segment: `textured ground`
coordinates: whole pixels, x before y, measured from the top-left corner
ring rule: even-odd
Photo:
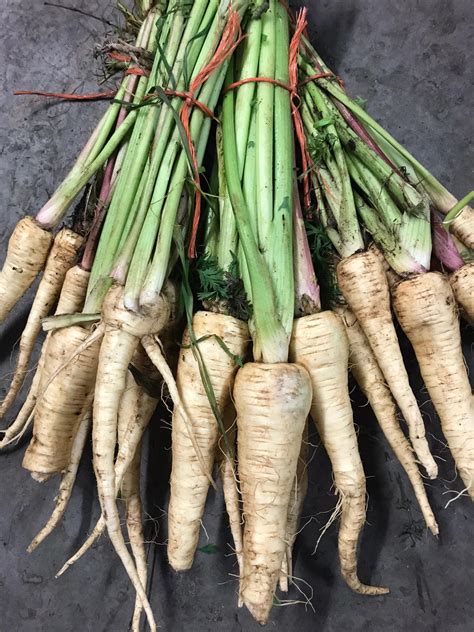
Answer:
[[[323,450],[315,446],[310,472],[310,492],[303,515],[311,519],[298,540],[295,571],[302,592],[314,591],[313,610],[300,605],[274,609],[268,629],[278,631],[371,632],[415,629],[420,632],[466,632],[472,629],[474,565],[474,510],[464,498],[444,509],[451,489],[460,489],[451,460],[441,442],[440,428],[430,406],[424,406],[432,448],[440,463],[441,477],[427,489],[440,524],[441,536],[437,540],[419,529],[420,514],[407,481],[381,436],[367,407],[357,409],[361,449],[368,480],[368,520],[361,543],[360,574],[364,580],[392,587],[388,597],[366,598],[353,595],[339,579],[334,526],[322,540],[316,556],[311,556],[319,531],[335,503],[327,460]],[[459,196],[472,188],[472,112],[470,100],[474,67],[471,42],[474,11],[469,0],[330,0],[310,3],[313,39],[323,56],[345,78],[352,93],[369,99],[368,109]],[[33,97],[12,97],[15,88],[86,92],[96,88],[93,46],[110,28],[96,19],[27,0],[0,0],[1,43],[0,148],[0,238],[3,246],[19,216],[37,210],[61,180],[90,131],[104,104],[57,104]],[[2,604],[1,631],[96,632],[127,629],[133,602],[132,590],[106,539],[60,580],[54,580],[54,572],[82,541],[98,516],[90,463],[90,453],[86,455],[67,516],[55,533],[30,557],[24,550],[50,513],[58,481],[39,486],[20,468],[23,449],[0,457],[0,599]],[[198,554],[193,571],[179,576],[168,570],[163,543],[166,537],[164,511],[169,471],[169,428],[157,418],[145,449],[144,478],[148,516],[147,535],[157,543],[148,549],[152,572],[151,597],[158,619],[165,630],[248,632],[259,629],[246,611],[235,608],[236,583],[230,574],[235,571],[221,498],[211,493],[205,523],[211,541],[220,547],[215,555]],[[0,336],[1,378],[11,370],[10,355],[28,302],[23,303]],[[76,0],[67,3],[100,17],[112,18],[111,2],[104,0]],[[422,401],[427,400],[414,367],[413,380]],[[464,331],[465,351],[470,353],[472,334]],[[364,402],[354,390],[356,406]],[[293,590],[290,599],[302,598]]]

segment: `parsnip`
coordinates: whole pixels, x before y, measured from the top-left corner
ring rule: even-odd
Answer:
[[[79,326],[73,326],[52,332],[48,342],[41,379],[40,395],[36,408],[32,439],[23,458],[23,467],[29,470],[34,478],[41,482],[56,474],[64,472],[69,464],[72,445],[78,426],[84,402],[92,391],[96,374],[98,357],[99,339],[85,349],[62,370],[58,372],[68,359],[89,337],[89,331]]]
[[[74,439],[72,446],[69,464],[61,480],[59,491],[56,501],[56,505],[50,518],[44,527],[35,537],[30,544],[27,550],[31,553],[49,536],[59,523],[64,514],[71,496],[77,473],[87,438],[89,435],[92,417],[92,410],[91,405],[88,405],[81,420]]]
[[[174,411],[172,425],[172,444],[173,456],[171,478],[171,493],[168,511],[168,560],[175,570],[186,570],[191,567],[198,541],[201,521],[203,515],[209,482],[198,458],[186,424],[178,409]],[[244,354],[249,338],[247,326],[244,322],[232,317],[210,312],[197,312],[193,319],[193,329],[214,393],[221,416],[229,402],[234,377],[238,367],[232,355],[240,356]],[[218,426],[202,381],[198,362],[190,345],[189,333],[185,332],[177,369],[177,386],[185,408],[192,422],[192,430],[204,460],[205,471],[212,471],[218,437]],[[216,337],[220,338],[229,350],[230,354],[223,349]]]
[[[43,275],[39,284],[24,330],[20,339],[18,356],[13,378],[8,391],[0,406],[0,416],[1,418],[13,403],[23,383],[28,370],[28,365],[37,337],[41,330],[41,320],[48,315],[60,294],[67,271],[75,264],[79,249],[84,241],[82,237],[68,228],[62,228],[55,238],[47,259]]]
[[[392,290],[393,302],[398,321],[412,344],[418,361],[423,379],[439,417],[443,431],[456,464],[457,469],[470,496],[474,501],[474,400],[463,359],[458,316],[455,299],[448,279],[439,273],[431,272],[401,282]]]
[[[389,389],[385,383],[384,378],[366,337],[354,315],[347,308],[340,312],[345,327],[350,346],[349,360],[352,373],[359,386],[369,401],[387,441],[404,469],[411,483],[427,526],[434,535],[438,534],[439,530],[424,487],[422,478],[417,465],[414,453],[398,422],[396,408]]]
[[[243,542],[242,529],[241,498],[237,474],[237,459],[236,448],[237,450],[236,415],[234,405],[230,404],[227,408],[223,416],[225,435],[220,436],[216,452],[216,459],[222,484],[225,504],[232,536],[234,549],[236,555],[239,573],[239,592],[238,607],[243,606],[240,595],[240,586],[242,578],[243,568]]]
[[[472,325],[474,325],[474,262],[469,262],[453,273],[450,280],[452,289],[458,305],[461,311],[461,315]]]
[[[14,441],[22,434],[33,420],[33,411],[37,402],[38,394],[42,392],[47,380],[42,379],[44,368],[44,361],[47,356],[46,352],[48,343],[51,333],[48,333],[43,345],[35,374],[26,399],[19,412],[14,422],[7,428],[3,437],[0,443],[0,449],[5,446]],[[89,277],[89,272],[83,270],[80,266],[76,265],[67,272],[64,281],[56,310],[56,314],[71,314],[80,311],[84,303]]]
[[[141,338],[148,334],[160,332],[169,320],[170,312],[168,301],[160,294],[153,309],[148,315],[135,313],[126,309],[123,304],[123,289],[119,286],[112,286],[103,302],[102,315],[105,331],[100,349],[94,398],[93,421],[93,459],[100,501],[110,539],[115,550],[120,558],[143,605],[150,627],[155,630],[156,624],[143,586],[132,558],[126,546],[120,526],[119,512],[116,503],[116,481],[114,465],[114,459],[117,436],[118,413],[122,394],[125,390],[128,367],[139,345]]]
[[[365,522],[366,486],[365,476],[359,453],[348,389],[348,369],[349,345],[343,324],[337,314],[327,311],[295,320],[290,347],[290,358],[306,368],[311,378],[312,394],[311,416],[315,424],[322,442],[331,461],[335,484],[341,508],[341,519],[338,537],[339,558],[342,575],[351,589],[361,594],[378,595],[387,593],[389,589],[365,585],[360,581],[357,571],[357,546],[361,530]]]
[[[248,363],[237,374],[234,387],[234,396],[237,415],[239,474],[243,504],[244,526],[244,569],[241,586],[241,593],[243,601],[255,619],[262,624],[266,623],[273,603],[273,598],[286,549],[286,535],[288,507],[295,476],[305,422],[311,405],[311,381],[306,369],[295,364],[278,363],[274,364]]]
[[[145,589],[147,582],[147,570],[142,518],[142,510],[140,492],[141,441],[137,446],[132,460],[124,474],[121,483],[121,497],[125,504],[125,513],[127,533],[141,583]],[[121,399],[118,420],[118,438],[119,452],[124,444],[129,442],[128,430],[142,424],[137,419],[142,414],[142,397],[147,398],[143,388],[135,382],[130,372],[127,375],[127,385]],[[141,602],[137,595],[131,626],[132,632],[139,632],[141,615],[143,607]]]
[[[119,493],[124,476],[130,466],[147,427],[158,403],[156,399],[147,394],[143,389],[134,383],[132,376],[128,373],[127,378],[128,384],[121,398],[120,412],[123,406],[129,410],[135,411],[129,418],[126,430],[120,440],[115,464],[115,496]],[[106,522],[103,514],[102,514],[90,535],[74,555],[70,558],[66,562],[55,576],[59,577],[84,555],[105,530]],[[127,417],[122,416],[125,422]]]
[[[0,274],[0,324],[4,321],[11,310],[31,285],[43,268],[54,238],[51,233],[43,228],[32,217],[25,217],[18,222],[9,240],[6,259]]]
[[[381,370],[395,399],[401,410],[409,429],[410,440],[417,455],[431,479],[436,477],[438,468],[431,454],[425,434],[424,423],[415,398],[410,386],[392,319],[390,308],[390,294],[384,269],[379,259],[373,252],[368,251],[353,255],[342,260],[337,267],[337,275],[339,287],[343,296],[356,317],[368,339]]]
[[[298,531],[304,503],[308,488],[308,423],[306,423],[302,439],[296,474],[292,487],[288,509],[287,518],[286,539],[286,551],[282,565],[279,582],[280,590],[287,593],[289,586],[292,582],[293,572],[293,548]]]

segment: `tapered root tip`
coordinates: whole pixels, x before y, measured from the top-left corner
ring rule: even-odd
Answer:
[[[433,480],[437,478],[438,474],[438,468],[436,464],[434,466],[430,466],[428,469],[425,464],[425,469],[428,476],[430,480]]]
[[[428,525],[428,526],[432,535],[437,536],[439,535],[439,528],[437,523],[435,522]]]
[[[53,474],[47,474],[39,472],[33,472],[35,471],[31,472],[30,471],[31,476],[36,482],[43,483],[50,479],[52,475]]]
[[[172,569],[177,572],[182,572],[189,571],[192,567],[193,561],[192,559],[190,563],[187,562],[185,563],[174,560],[169,559],[169,563]]]
[[[374,596],[378,596],[385,595],[390,593],[390,589],[386,587],[371,586],[363,584],[356,576],[352,577],[344,576],[344,578],[348,586],[355,592],[362,595]]]
[[[265,604],[255,604],[244,601],[245,605],[251,614],[254,619],[261,625],[265,625],[268,621],[269,616],[272,604],[268,606]]]
[[[71,565],[66,562],[61,568],[55,575],[55,579],[57,579],[63,574],[67,571],[70,566]]]

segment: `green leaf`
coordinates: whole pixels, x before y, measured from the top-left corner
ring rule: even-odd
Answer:
[[[317,129],[320,128],[330,125],[334,123],[334,118],[332,117],[325,117],[327,118],[322,118],[313,123],[313,127]]]

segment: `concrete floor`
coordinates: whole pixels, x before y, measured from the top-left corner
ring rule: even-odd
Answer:
[[[468,632],[474,619],[474,512],[471,504],[464,498],[443,509],[452,491],[461,489],[430,404],[424,404],[431,445],[440,465],[440,479],[428,485],[428,493],[442,530],[437,540],[420,528],[420,513],[405,475],[393,457],[357,390],[354,394],[361,450],[368,481],[368,515],[360,550],[360,574],[363,580],[391,586],[389,597],[365,598],[352,594],[338,576],[335,525],[325,535],[315,556],[311,555],[320,530],[335,502],[327,459],[321,448],[315,448],[310,470],[310,491],[303,514],[311,520],[298,539],[295,571],[302,593],[313,592],[313,610],[302,605],[274,608],[268,629],[283,632],[401,631]],[[470,101],[473,75],[472,38],[473,4],[467,0],[323,0],[309,3],[313,41],[332,66],[344,77],[352,94],[367,97],[369,110],[403,142],[458,196],[472,189],[472,112]],[[0,0],[1,22],[0,195],[2,252],[16,220],[25,213],[34,213],[60,182],[105,105],[101,104],[59,104],[32,97],[12,97],[15,88],[86,92],[95,88],[93,45],[109,28],[99,21],[38,2]],[[40,487],[21,469],[22,449],[0,457],[0,568],[1,632],[126,631],[132,611],[133,592],[106,538],[61,580],[54,580],[54,573],[80,544],[98,516],[89,452],[85,457],[67,515],[55,533],[32,556],[25,553],[27,545],[49,515],[57,487],[56,479]],[[164,630],[251,632],[258,629],[246,610],[237,610],[235,570],[221,497],[211,493],[205,521],[210,541],[220,547],[216,555],[198,553],[193,570],[180,576],[168,570],[165,549],[165,509],[169,471],[169,428],[158,417],[151,427],[144,453],[148,539],[155,541],[149,548],[152,605]],[[2,332],[0,346],[2,386],[11,367],[10,354],[26,314],[27,301],[20,306]],[[110,19],[114,2],[77,0],[67,4]],[[421,402],[427,401],[417,371],[410,362],[412,377]],[[471,352],[472,333],[464,329],[465,353]],[[288,597],[296,601],[302,596],[294,589]]]

